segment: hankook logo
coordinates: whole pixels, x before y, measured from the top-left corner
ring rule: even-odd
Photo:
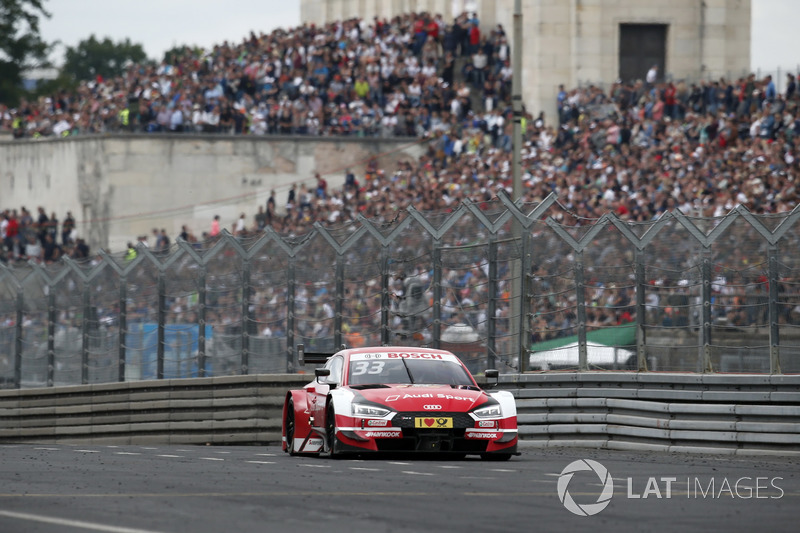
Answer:
[[[425,405],[424,404],[423,409],[428,410],[441,410],[443,406],[434,404],[428,404],[430,405]]]

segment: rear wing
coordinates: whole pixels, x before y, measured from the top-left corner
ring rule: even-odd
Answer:
[[[298,365],[302,367],[306,364],[323,364],[332,356],[338,352],[306,352],[303,344],[298,344],[297,347]],[[340,348],[340,350],[347,348],[343,345]]]

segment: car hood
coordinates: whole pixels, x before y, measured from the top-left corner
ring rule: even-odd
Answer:
[[[365,389],[355,391],[357,396],[361,396],[364,400],[386,406],[396,411],[440,411],[467,412],[478,406],[487,402],[490,398],[484,391],[455,388],[441,385],[393,385],[385,388]]]

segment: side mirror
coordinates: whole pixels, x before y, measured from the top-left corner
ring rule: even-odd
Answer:
[[[330,369],[326,368],[316,368],[315,371],[315,375],[318,382],[320,377],[326,377],[330,375]]]
[[[487,380],[487,385],[492,386],[496,385],[499,379],[499,371],[496,369],[487,369],[484,373],[485,377]],[[488,380],[494,380],[494,383],[489,383]]]

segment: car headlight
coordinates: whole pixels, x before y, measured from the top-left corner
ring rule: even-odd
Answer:
[[[502,410],[499,404],[497,404],[474,410],[473,413],[476,416],[480,418],[496,418],[502,416]]]
[[[392,412],[388,409],[366,404],[352,403],[352,412],[353,416],[362,417],[382,418]]]

